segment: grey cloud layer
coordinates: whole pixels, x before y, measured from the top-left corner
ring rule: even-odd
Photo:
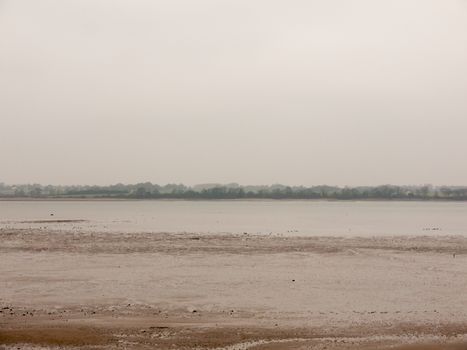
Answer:
[[[463,161],[467,140],[464,136],[467,125],[467,5],[465,1],[425,1],[421,0],[373,1],[368,0],[346,1],[123,1],[119,0],[67,1],[2,0],[0,5],[0,118],[2,133],[0,140],[1,182],[78,183],[106,183],[143,181],[196,183],[215,182],[314,184],[326,183],[342,185],[393,183],[465,184],[467,168]]]

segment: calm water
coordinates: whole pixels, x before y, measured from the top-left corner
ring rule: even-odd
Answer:
[[[402,234],[417,235],[467,235],[467,203],[460,202],[356,202],[296,201],[0,201],[0,227],[45,227],[51,229],[128,232],[160,232],[247,233],[298,235],[396,235]],[[32,223],[23,221],[46,220],[57,220],[59,219],[80,219],[88,221],[79,223]]]

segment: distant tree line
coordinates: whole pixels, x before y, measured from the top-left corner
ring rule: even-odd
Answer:
[[[342,187],[322,185],[309,187],[301,186],[287,186],[278,184],[267,186],[242,186],[235,183],[229,184],[208,184],[192,186],[186,186],[182,184],[175,184],[159,185],[147,182],[135,184],[118,184],[106,186],[59,186],[34,184],[16,185],[9,185],[0,183],[0,198],[109,198],[132,199],[262,199],[322,199],[347,200],[467,200],[467,186],[433,186],[429,185],[417,186],[397,186],[391,185],[348,187]]]

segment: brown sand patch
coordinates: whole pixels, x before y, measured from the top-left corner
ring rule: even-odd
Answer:
[[[406,347],[396,350],[464,350],[463,345],[439,345],[467,340],[467,311],[464,294],[467,287],[465,276],[467,237],[388,237],[372,238],[255,236],[250,234],[228,235],[145,233],[94,233],[67,231],[0,229],[0,283],[2,287],[0,298],[0,345],[25,344],[102,349],[180,349],[269,350],[280,349],[297,350],[384,349],[408,344],[423,343],[432,344]]]
[[[391,347],[392,350],[467,350],[467,344],[456,344],[442,343],[440,344],[416,344],[399,346],[395,347]]]
[[[215,254],[265,254],[288,253],[320,253],[324,254],[335,253],[358,254],[366,250],[448,254],[452,256],[467,254],[467,238],[458,236],[442,236],[438,237],[418,236],[410,237],[406,236],[386,237],[354,237],[350,238],[336,237],[288,237],[242,234],[229,234],[221,235],[199,234],[145,233],[92,233],[76,231],[60,231],[29,229],[0,229],[0,239],[4,244],[0,247],[0,251],[32,251],[73,252],[97,254],[102,253],[120,254],[135,253],[150,253],[181,254],[192,253]],[[33,223],[80,222],[84,220],[41,220]]]
[[[22,343],[42,345],[65,346],[75,346],[94,345],[107,344],[112,341],[110,336],[97,329],[89,327],[49,327],[39,328],[35,327],[20,329],[4,329],[0,330],[0,344],[18,344]]]

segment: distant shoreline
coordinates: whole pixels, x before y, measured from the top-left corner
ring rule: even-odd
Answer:
[[[433,198],[415,198],[411,199],[405,198],[396,198],[392,199],[382,198],[355,198],[351,199],[333,198],[130,198],[108,197],[88,197],[84,198],[72,197],[46,197],[42,198],[30,197],[0,197],[0,202],[52,202],[56,201],[85,202],[123,202],[125,201],[130,202],[153,201],[180,202],[184,201],[189,202],[263,202],[268,201],[303,202],[467,202],[467,199]]]
[[[135,184],[119,184],[103,186],[87,185],[60,186],[35,184],[9,185],[0,183],[0,200],[158,200],[296,200],[327,200],[396,201],[467,201],[467,186],[454,186],[410,185],[402,186],[390,185],[345,187],[322,185],[308,187],[304,186],[288,186],[280,184],[268,185],[240,185],[236,183],[224,184],[202,184],[191,186],[180,184],[172,184],[160,185],[148,182]]]

